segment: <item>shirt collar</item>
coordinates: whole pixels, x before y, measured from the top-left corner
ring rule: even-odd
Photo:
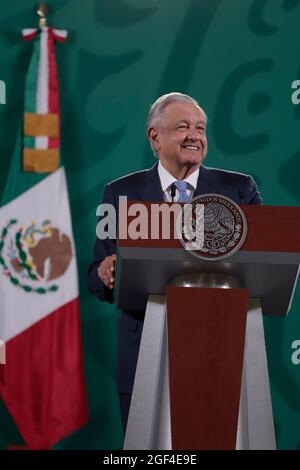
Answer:
[[[163,166],[159,160],[158,167],[158,172],[163,192],[164,192],[176,181],[177,181],[175,177],[168,172]],[[185,181],[195,190],[197,186],[197,182],[199,173],[199,168],[196,170],[190,175],[186,178],[183,180]]]

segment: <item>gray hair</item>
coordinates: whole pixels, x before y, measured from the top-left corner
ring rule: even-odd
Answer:
[[[161,123],[163,113],[167,106],[173,103],[179,102],[183,102],[192,104],[200,109],[203,114],[205,119],[205,123],[207,123],[207,116],[203,109],[200,106],[197,101],[188,95],[177,92],[173,92],[161,96],[151,105],[147,120],[147,128],[154,127],[152,126],[159,127]]]

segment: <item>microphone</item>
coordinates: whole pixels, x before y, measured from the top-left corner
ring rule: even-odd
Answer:
[[[171,190],[170,192],[172,200],[172,204],[174,202],[174,198],[176,193],[176,187],[174,183],[171,185]]]
[[[240,188],[238,192],[239,193],[239,197],[241,201],[241,204],[245,204],[245,200],[243,192]]]

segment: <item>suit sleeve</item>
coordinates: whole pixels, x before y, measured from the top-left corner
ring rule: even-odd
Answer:
[[[245,184],[243,192],[243,196],[245,201],[244,203],[247,204],[251,204],[258,205],[262,204],[262,198],[259,191],[257,186],[252,176],[248,175],[246,178]]]
[[[100,279],[98,275],[97,269],[101,262],[108,256],[116,253],[116,240],[107,238],[102,240],[97,237],[94,246],[93,255],[93,260],[88,269],[88,285],[90,292],[96,296],[100,301],[106,301],[112,304],[113,300],[113,289],[109,289]],[[102,203],[107,203],[113,205],[116,210],[115,200],[113,191],[110,185],[108,183],[105,187],[103,196]]]

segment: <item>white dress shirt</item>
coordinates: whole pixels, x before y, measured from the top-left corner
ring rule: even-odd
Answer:
[[[158,172],[162,188],[164,194],[164,198],[166,202],[172,202],[171,191],[171,187],[173,183],[177,181],[175,177],[168,172],[163,166],[159,160],[158,167]],[[186,178],[183,181],[187,182],[187,193],[191,200],[195,190],[197,186],[197,182],[199,173],[199,168]],[[179,192],[176,187],[176,194],[175,192],[174,202],[178,202],[177,201],[179,197]]]

